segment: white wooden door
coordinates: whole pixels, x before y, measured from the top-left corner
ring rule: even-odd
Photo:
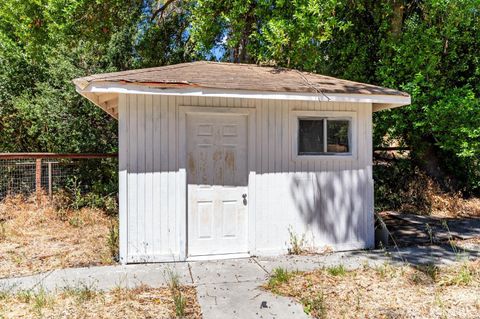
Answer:
[[[248,252],[247,229],[248,180],[247,163],[247,116],[236,114],[193,114],[189,113],[186,119],[187,158],[188,226],[188,256],[196,256],[239,253],[244,253]]]

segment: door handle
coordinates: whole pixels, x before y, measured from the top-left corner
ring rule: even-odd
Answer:
[[[243,203],[246,207],[247,203],[247,198],[246,200],[247,196],[247,195],[245,192],[242,196],[243,200]]]

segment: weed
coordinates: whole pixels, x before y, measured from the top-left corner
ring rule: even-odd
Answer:
[[[425,274],[429,277],[435,282],[437,281],[440,273],[440,268],[437,266],[433,264],[425,264],[427,265],[423,265],[417,266],[417,269]]]
[[[315,318],[327,318],[327,311],[325,303],[323,291],[320,291],[315,294],[312,298],[305,298],[301,299],[301,303],[303,304],[304,310],[305,313],[314,317]]]
[[[290,242],[290,248],[288,249],[288,253],[292,255],[299,255],[305,252],[305,247],[304,249],[305,241],[305,234],[304,234],[300,237],[294,232],[292,226],[289,226],[288,230],[289,234]]]
[[[170,290],[175,291],[180,289],[180,282],[178,274],[173,270],[168,268],[167,273],[168,286]]]
[[[64,208],[59,208],[56,213],[57,217],[60,221],[64,222],[68,220],[68,214],[67,210],[63,209]]]
[[[334,266],[327,268],[327,271],[330,275],[335,276],[342,276],[346,275],[346,269],[341,263],[340,265]]]
[[[118,214],[118,202],[116,198],[112,196],[105,196],[103,200],[103,208],[108,214],[113,216]]]
[[[468,265],[464,263],[460,268],[458,272],[457,270],[453,275],[447,276],[439,282],[439,285],[444,286],[449,286],[453,285],[460,286],[465,286],[471,284],[474,276]]]
[[[383,265],[379,266],[378,265],[375,269],[378,275],[382,278],[386,278],[387,276],[391,277],[393,275],[394,271],[393,267],[387,262],[386,261]]]
[[[413,272],[411,276],[411,279],[414,284],[420,284],[422,281],[422,279],[418,272]]]
[[[93,284],[89,284],[81,283],[79,287],[68,287],[64,288],[64,293],[69,296],[74,297],[76,298],[79,303],[82,303],[86,301],[90,300],[94,298],[98,295],[98,293],[95,289]]]
[[[93,189],[91,192],[86,193],[82,191],[83,187],[77,177],[75,177],[68,181],[68,185],[65,189],[59,190],[55,196],[54,201],[57,209],[78,210],[82,208],[96,208],[104,210],[108,215],[113,216],[118,214],[118,201],[116,197],[111,194],[106,196],[101,195]]]
[[[268,288],[273,290],[280,284],[288,282],[293,275],[293,274],[289,272],[285,269],[280,267],[278,267],[273,270],[273,273],[270,278],[267,284]]]
[[[83,225],[83,221],[81,217],[77,214],[75,216],[69,219],[69,224],[73,227],[81,227]]]
[[[26,303],[30,303],[32,299],[32,292],[29,290],[21,290],[23,291],[19,291],[16,295],[20,302]]]
[[[440,294],[437,292],[435,292],[435,302],[438,306],[440,308],[441,312],[440,318],[445,319],[447,319],[448,318],[446,310],[445,304],[441,298]]]
[[[33,294],[33,307],[40,315],[43,309],[44,308],[53,304],[54,299],[53,299],[43,288]]]
[[[5,240],[7,238],[6,233],[6,221],[4,219],[0,219],[0,242]]]
[[[430,244],[433,244],[434,242],[434,235],[433,230],[429,224],[430,223],[426,223],[425,226],[428,236],[429,236]]]
[[[185,297],[182,294],[180,290],[179,290],[174,293],[173,294],[173,299],[175,307],[175,312],[176,316],[181,318],[185,316],[186,302],[187,302]]]
[[[107,239],[107,244],[109,248],[110,252],[111,255],[114,260],[118,260],[119,254],[119,232],[118,223],[114,222],[110,227],[109,233]]]
[[[442,221],[442,226],[444,227],[448,234],[448,242],[451,248],[455,255],[457,261],[459,261],[464,257],[463,255],[465,252],[465,250],[461,251],[459,247],[455,244],[455,242],[448,225],[447,221],[443,220],[445,221]]]
[[[84,203],[81,191],[81,183],[76,176],[70,180],[67,189],[71,195],[70,200],[70,207],[74,209],[74,210],[78,210],[81,208],[85,206]]]
[[[3,285],[1,285],[0,288],[0,301],[3,300],[7,299],[11,294],[11,288],[6,287]]]
[[[180,282],[178,274],[174,270],[169,269],[168,271],[167,269],[168,286],[172,294],[173,299],[175,307],[175,311],[176,317],[180,317],[180,318],[185,316],[186,303],[186,299],[182,294]]]

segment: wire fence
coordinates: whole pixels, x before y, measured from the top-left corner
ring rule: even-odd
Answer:
[[[90,189],[95,185],[109,184],[116,184],[110,179],[115,179],[115,174],[117,163],[116,154],[48,154],[0,154],[0,201],[9,195],[28,195],[38,192],[42,192],[52,195],[59,190],[74,186],[82,191],[86,191]]]

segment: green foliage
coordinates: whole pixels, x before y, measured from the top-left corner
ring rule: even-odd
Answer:
[[[44,0],[28,1],[4,0],[0,5],[0,151],[103,152],[112,152],[117,150],[117,127],[115,121],[76,93],[70,81],[75,77],[96,73],[169,64],[200,59],[215,59],[285,66],[405,90],[412,95],[412,106],[374,114],[374,140],[377,147],[392,142],[413,148],[412,158],[419,167],[434,167],[455,180],[457,188],[467,194],[480,194],[480,45],[480,3],[476,0],[377,1],[365,0],[274,0],[222,1],[204,0],[186,1],[174,0],[160,13],[154,16],[153,12],[167,2],[154,0],[65,0]],[[94,176],[106,176],[95,187],[105,194],[109,178],[115,179],[108,168]]]
[[[265,63],[296,68],[405,90],[412,95],[412,105],[391,111],[385,111],[375,114],[375,144],[379,146],[392,142],[409,145],[414,151],[412,157],[419,166],[436,166],[433,157],[440,158],[438,167],[444,174],[455,178],[459,189],[467,193],[480,193],[480,107],[479,103],[480,87],[480,14],[480,3],[476,0],[434,0],[413,2],[401,1],[346,1],[284,0],[228,1],[194,1],[189,10],[192,18],[191,40],[198,54],[204,57],[211,57],[211,50],[217,48],[222,54],[222,59],[244,62]]]
[[[335,9],[339,1],[333,0],[328,1],[312,0],[278,1],[269,0],[247,1],[223,1],[201,0],[194,1],[190,9],[192,20],[191,39],[199,55],[209,56],[213,48],[217,46],[221,47],[225,53],[224,60],[232,56],[234,61],[241,62],[251,61],[256,62],[270,62],[281,65],[310,70],[323,58],[318,56],[321,44],[332,38],[334,31],[344,31],[352,24],[335,16]]]

